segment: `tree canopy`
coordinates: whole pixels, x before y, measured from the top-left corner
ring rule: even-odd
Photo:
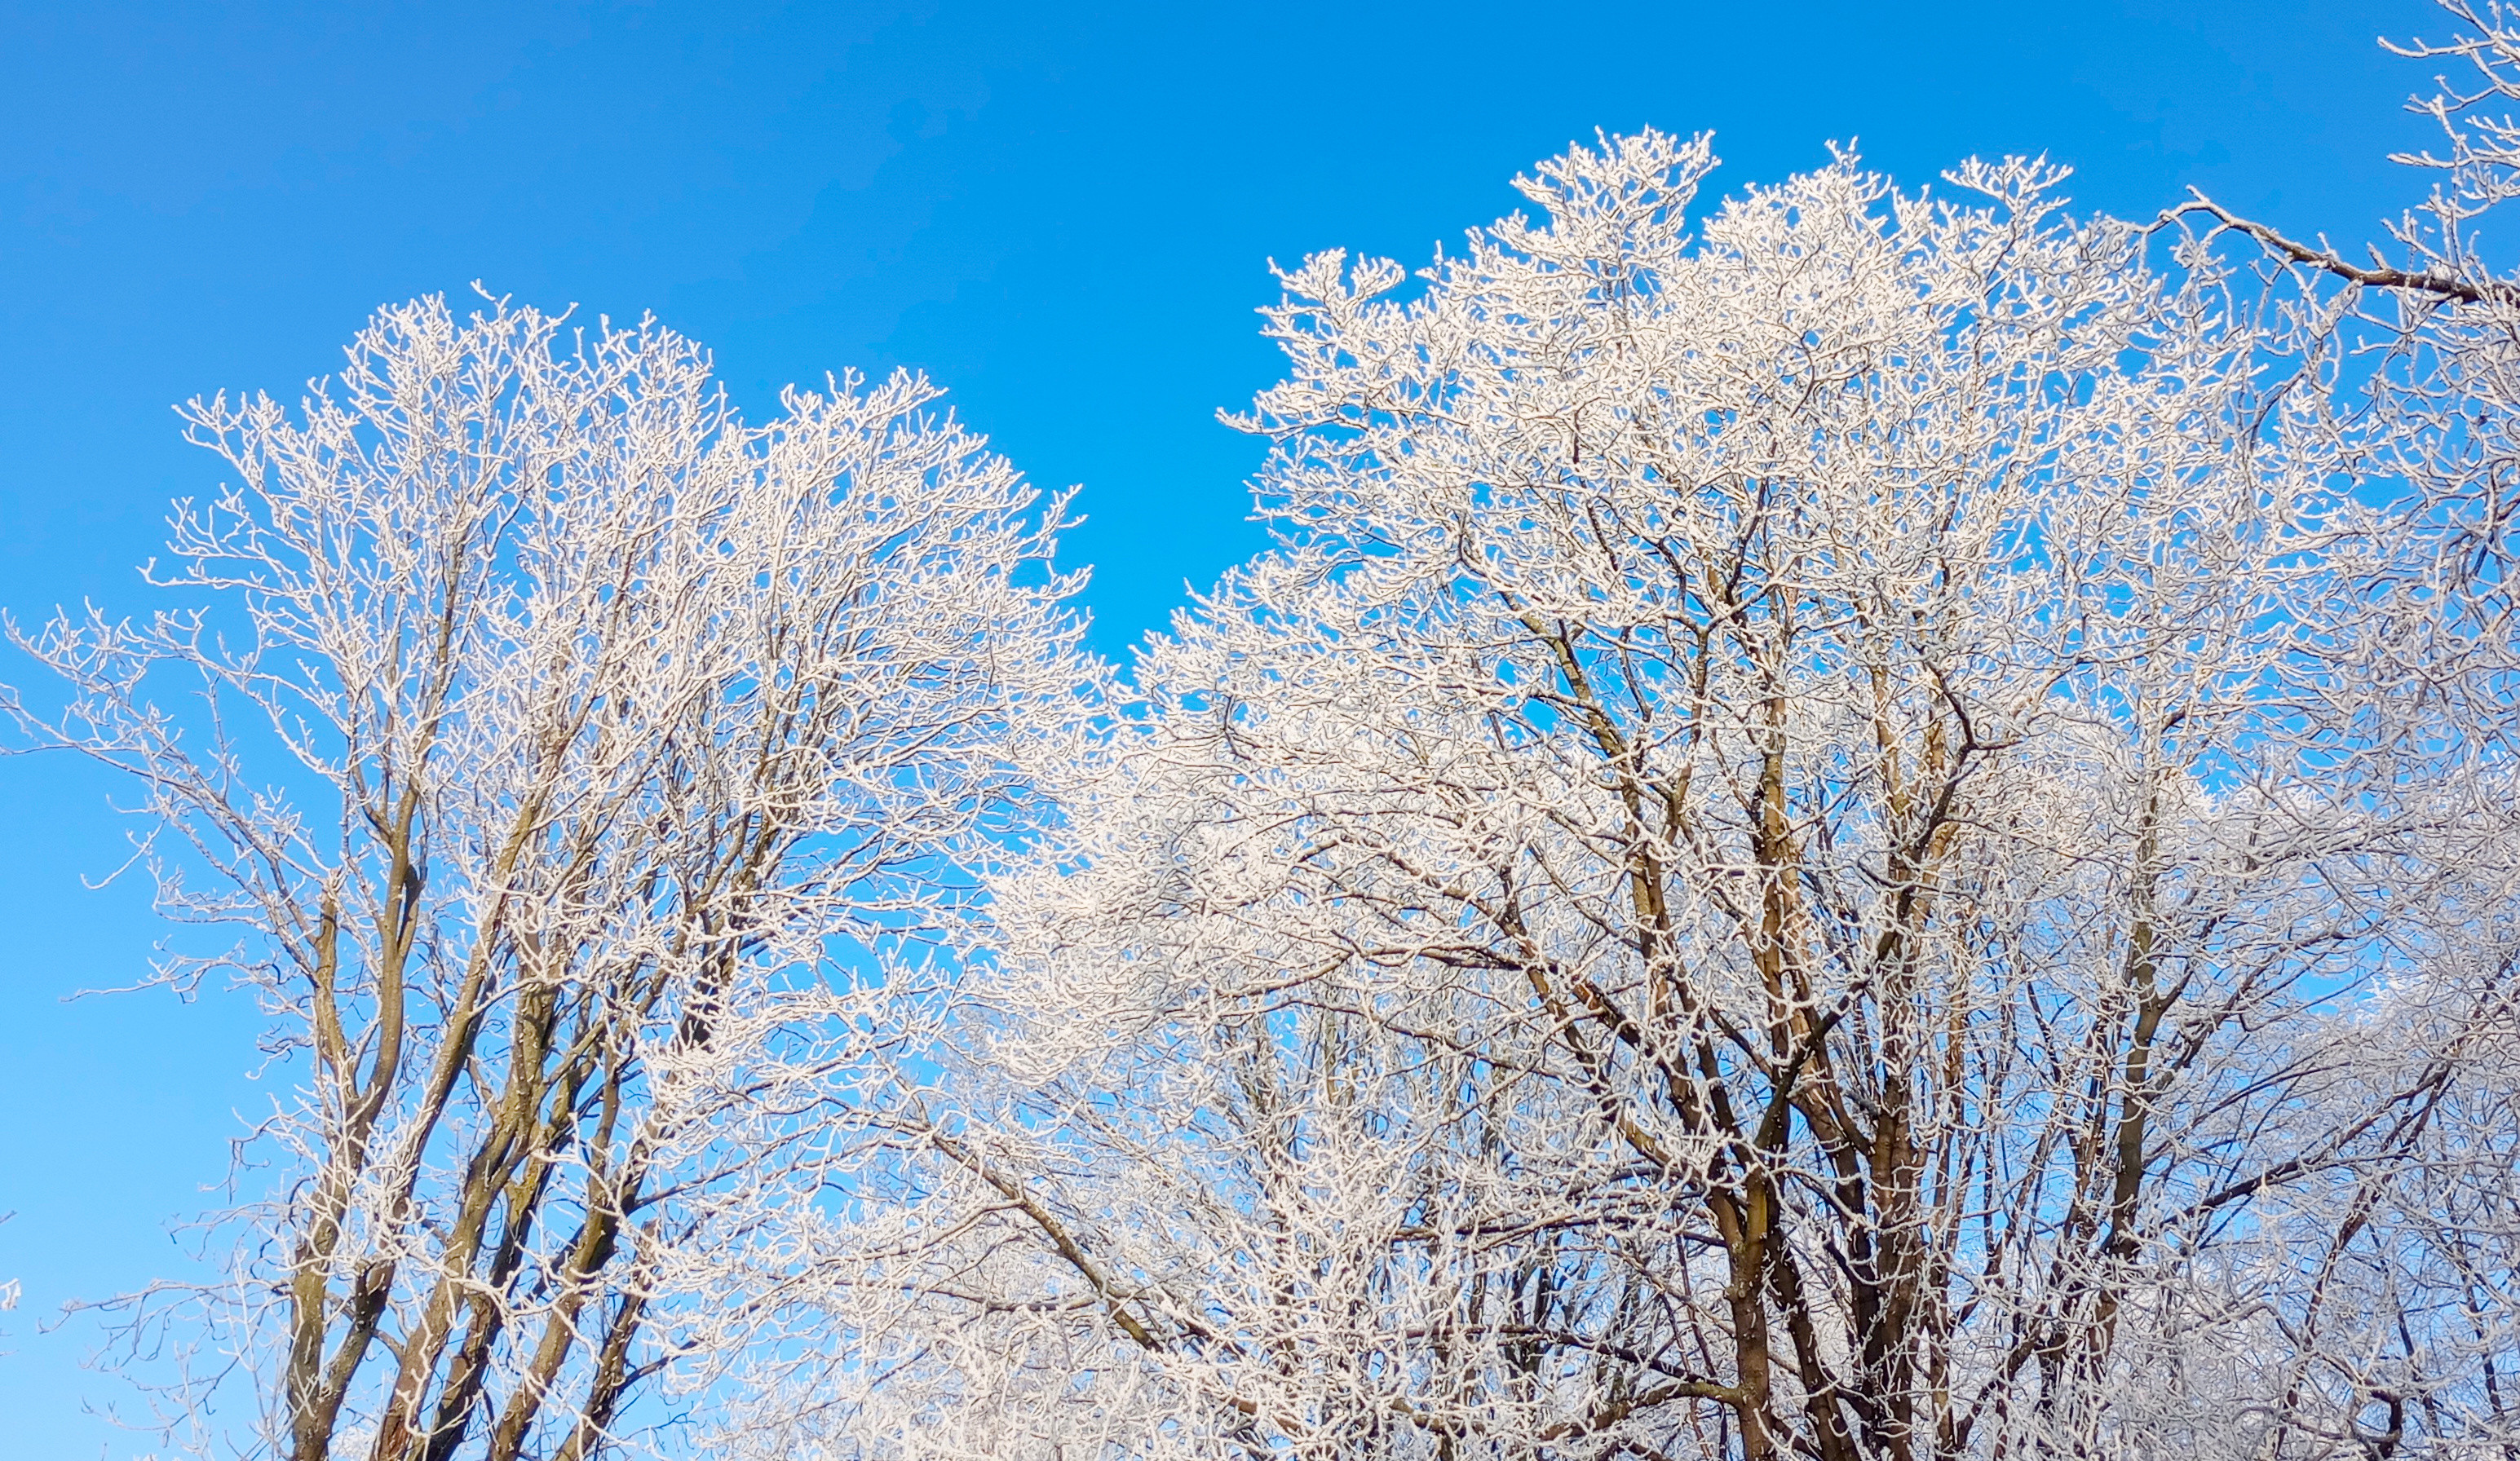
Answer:
[[[788,394],[767,426],[737,418],[695,345],[651,323],[585,333],[501,300],[465,322],[435,299],[382,311],[301,407],[215,398],[187,415],[237,483],[176,516],[170,608],[146,623],[68,614],[17,640],[70,686],[58,715],[7,702],[23,735],[131,771],[164,909],[224,932],[158,972],[252,988],[292,1086],[248,1144],[272,1180],[233,1214],[229,1281],[126,1300],[122,1350],[204,1450],[399,1461],[691,1452],[741,1458],[1561,1458],[2472,1457],[2520,1454],[2520,642],[2511,587],[2520,494],[2520,284],[2479,251],[2480,221],[2520,192],[2520,131],[2478,109],[2520,95],[2520,19],[2452,0],[2472,87],[2419,104],[2445,129],[2439,187],[2367,260],[2296,241],[2199,196],[2144,224],[2076,213],[2046,160],[1971,161],[1906,191],[1855,156],[1701,205],[1710,137],[1602,135],[1516,180],[1531,205],[1418,267],[1328,250],[1286,270],[1265,325],[1286,374],[1231,421],[1272,443],[1257,501],[1278,538],[1116,669],[1087,656],[1054,552],[1066,499],[1041,499],[909,376]]]

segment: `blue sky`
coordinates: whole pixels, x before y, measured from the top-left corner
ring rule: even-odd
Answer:
[[[2418,189],[2384,154],[2425,140],[2397,105],[2429,76],[2373,42],[2444,29],[2420,0],[2087,0],[2083,3],[1426,5],[1084,6],[981,4],[13,5],[0,0],[0,605],[24,620],[82,598],[136,611],[167,498],[214,488],[213,460],[179,443],[171,403],[223,386],[294,393],[379,302],[482,283],[537,305],[660,319],[711,346],[738,399],[766,408],[780,384],[841,368],[920,367],[1037,482],[1085,486],[1071,558],[1094,565],[1099,641],[1116,653],[1259,541],[1243,485],[1260,449],[1213,420],[1274,377],[1252,310],[1273,297],[1265,263],[1338,244],[1415,261],[1515,204],[1508,178],[1597,128],[1716,129],[1720,192],[1816,163],[1837,138],[1912,187],[1965,155],[2044,151],[2075,166],[2084,206],[2146,217],[2194,184],[2298,233],[2364,239]],[[23,1278],[27,1303],[0,1323],[0,1460],[149,1453],[83,1411],[124,1393],[78,1366],[94,1329],[36,1330],[64,1300],[134,1287],[181,1262],[167,1220],[199,1206],[256,1089],[250,1010],[212,995],[185,1007],[161,991],[64,1003],[73,990],[131,983],[155,936],[141,888],[82,886],[119,861],[108,780],[62,762],[0,761],[0,1275]]]

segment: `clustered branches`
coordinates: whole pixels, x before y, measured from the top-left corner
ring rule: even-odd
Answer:
[[[1280,541],[1151,638],[1125,681],[1079,656],[1047,557],[1059,519],[906,379],[791,396],[768,428],[737,422],[692,346],[650,325],[560,347],[560,322],[507,307],[459,326],[433,301],[381,315],[333,397],[193,408],[244,485],[176,520],[174,586],[217,603],[133,627],[92,613],[20,639],[73,686],[67,711],[21,726],[133,771],[167,909],[244,938],[162,978],[225,971],[260,992],[297,1095],[259,1133],[285,1184],[251,1210],[231,1290],[137,1301],[129,1331],[240,1357],[275,1457],[588,1458],[669,1434],[730,1458],[1924,1461],[1928,1458],[2520,1456],[2520,281],[2487,266],[2475,222],[2520,188],[2520,130],[2476,109],[2520,94],[2520,22],[2454,0],[2464,38],[2405,49],[2473,70],[2434,101],[2444,184],[2364,262],[2195,199],[2148,228],[2071,214],[2045,160],[1965,163],[1940,192],[1903,193],[1852,156],[1693,212],[1711,144],[1648,131],[1572,150],[1517,183],[1532,204],[1418,270],[1330,251],[1286,271],[1267,324],[1287,375],[1232,422],[1273,443],[1258,492]],[[172,672],[200,680],[207,714],[170,716],[146,696]]]
[[[158,1334],[242,1357],[275,1456],[584,1458],[613,1445],[642,1383],[674,1357],[741,1343],[742,1306],[696,1306],[709,1268],[759,1247],[777,1257],[820,1189],[821,1119],[901,1035],[859,1018],[870,995],[834,950],[911,949],[954,914],[971,868],[1018,824],[1022,743],[1080,686],[1059,581],[1035,572],[1059,525],[1004,463],[925,409],[935,392],[914,377],[790,395],[766,428],[736,420],[694,345],[649,324],[568,339],[560,320],[501,305],[466,324],[433,299],[383,312],[358,338],[338,386],[290,413],[269,398],[195,403],[187,420],[240,479],[216,501],[178,509],[168,586],[211,600],[142,625],[65,616],[19,642],[70,685],[68,706],[28,730],[131,771],[166,912],[239,932],[232,950],[159,969],[173,983],[223,970],[258,993],[296,1096],[264,1119],[258,1147],[287,1182],[246,1211],[232,1288],[147,1298],[128,1316],[135,1345]],[[144,697],[178,676],[194,680],[206,714],[177,718]],[[215,1367],[185,1375],[174,1399],[197,1420],[219,1395]]]
[[[2484,613],[2474,516],[2384,478],[2425,459],[2408,412],[2445,388],[2368,367],[2333,286],[2190,243],[2159,273],[2144,230],[2066,215],[2043,163],[1969,164],[1945,198],[1899,194],[1851,158],[1687,218],[1708,144],[1649,133],[1569,153],[1521,183],[1540,216],[1505,220],[1419,273],[1326,253],[1289,272],[1268,327],[1290,370],[1238,423],[1276,442],[1260,490],[1283,546],[1234,574],[1140,656],[1136,704],[1097,757],[1064,775],[1065,832],[995,884],[987,934],[998,970],[959,1022],[958,1065],[866,1169],[895,1199],[824,1297],[827,1350],[763,1371],[779,1409],[757,1454],[1875,1458],[2492,1452],[2520,1441],[2506,1355],[2519,1341],[2509,1135],[2514,876],[2507,621]],[[2505,299],[2492,282],[2444,289],[2408,318],[2434,332]],[[2419,276],[2343,278],[2363,293]]]

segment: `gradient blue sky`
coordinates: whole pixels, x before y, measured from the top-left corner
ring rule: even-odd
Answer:
[[[1274,376],[1251,311],[1274,294],[1264,261],[1341,244],[1414,261],[1515,204],[1508,178],[1596,128],[1716,129],[1722,190],[1813,164],[1837,138],[1912,186],[1966,155],[2044,151],[2074,165],[2086,206],[2147,217],[2192,183],[2298,232],[2362,239],[2417,190],[2383,155],[2424,137],[2397,105],[2429,77],[2373,40],[2443,29],[2421,0],[2087,0],[2083,3],[1423,5],[1110,6],[908,4],[17,5],[0,0],[0,605],[23,619],[83,598],[135,610],[167,498],[214,487],[213,459],[181,446],[169,404],[221,386],[295,391],[379,302],[483,283],[530,302],[631,317],[645,310],[708,344],[741,401],[841,368],[920,367],[1037,482],[1085,485],[1071,557],[1094,565],[1099,641],[1116,653],[1259,540],[1242,486],[1259,449],[1213,421]],[[147,1455],[154,1447],[83,1413],[124,1393],[78,1363],[97,1336],[82,1322],[37,1332],[64,1301],[134,1287],[181,1262],[168,1220],[199,1206],[256,1092],[249,1010],[214,995],[186,1007],[162,992],[64,1002],[74,990],[130,983],[156,936],[141,888],[81,886],[118,861],[110,782],[71,764],[0,760],[0,1275],[23,1278],[27,1303],[0,1326],[0,1459]]]

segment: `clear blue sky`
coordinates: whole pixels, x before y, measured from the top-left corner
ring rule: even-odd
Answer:
[[[1259,450],[1213,421],[1273,377],[1251,310],[1273,296],[1264,261],[1341,244],[1411,260],[1514,205],[1508,178],[1596,128],[1717,129],[1722,190],[1813,164],[1835,137],[1912,186],[1970,153],[2046,152],[2076,166],[2086,206],[2147,217],[2193,183],[2293,230],[2361,240],[2416,191],[2382,155],[2423,135],[2396,107],[2428,77],[2373,41],[2442,28],[2421,0],[2085,0],[2081,3],[1664,4],[852,4],[17,5],[0,0],[0,604],[23,619],[84,598],[136,611],[166,499],[214,487],[213,460],[179,444],[170,403],[222,386],[294,393],[379,302],[483,283],[531,303],[661,319],[709,345],[742,401],[838,368],[922,367],[1037,482],[1086,487],[1072,557],[1093,564],[1100,641],[1117,652],[1257,542],[1242,483]],[[131,982],[155,936],[140,888],[83,889],[118,860],[109,782],[65,762],[0,761],[0,1275],[23,1277],[27,1304],[0,1325],[0,1459],[144,1455],[153,1448],[81,1413],[121,1389],[77,1367],[93,1329],[35,1330],[64,1300],[134,1287],[180,1262],[167,1220],[198,1206],[256,1091],[249,1012],[214,996],[186,1008],[162,992],[63,1003],[73,990]]]

